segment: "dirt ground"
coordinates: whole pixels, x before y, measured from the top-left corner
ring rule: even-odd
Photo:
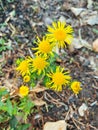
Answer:
[[[32,114],[28,119],[32,126],[36,130],[42,130],[44,124],[49,121],[56,121],[65,119],[68,124],[68,130],[98,130],[98,53],[88,47],[92,45],[93,41],[98,38],[98,22],[96,21],[98,14],[98,0],[20,0],[0,0],[0,37],[6,37],[7,44],[13,49],[0,52],[0,86],[5,85],[3,86],[11,87],[16,86],[14,87],[19,87],[20,83],[14,82],[15,77],[15,73],[14,69],[15,65],[15,60],[20,57],[24,57],[31,54],[29,53],[31,52],[30,48],[35,45],[33,43],[37,35],[40,36],[44,35],[46,30],[46,26],[52,22],[57,20],[66,21],[66,23],[71,25],[74,29],[74,38],[79,39],[77,43],[73,49],[69,48],[64,49],[62,54],[60,55],[62,60],[57,63],[62,66],[68,68],[71,72],[71,76],[75,79],[79,80],[82,84],[83,89],[77,97],[69,89],[61,91],[63,92],[58,93],[54,91],[50,90],[46,90],[37,94],[38,98],[42,98],[46,102],[48,106],[48,111],[46,110],[46,106],[44,105],[36,108],[38,111]],[[83,103],[87,105],[87,109],[85,112],[84,116],[80,116],[78,109]],[[84,40],[87,44],[79,46],[81,40]],[[94,21],[89,22],[92,18]],[[96,16],[94,20],[92,16]]]

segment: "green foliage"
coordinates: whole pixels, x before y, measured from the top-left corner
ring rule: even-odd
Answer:
[[[18,103],[14,100],[11,100],[10,97],[9,93],[5,88],[1,88],[0,91],[0,123],[9,122],[10,128],[12,130],[27,130],[27,128],[31,125],[29,124],[25,124],[21,125],[20,122],[19,123],[16,117],[18,117],[16,116],[23,117],[23,121],[26,122],[27,118],[30,114],[32,112],[33,112],[34,103],[32,102],[30,98],[26,97],[22,98],[19,98],[19,102]],[[1,99],[5,98],[4,99],[4,100]]]
[[[20,101],[19,107],[19,111],[22,111],[22,113],[18,113],[22,116],[23,116],[24,120],[26,121],[28,115],[30,115],[31,109],[33,106],[34,108],[34,103],[27,97],[23,97],[25,98],[21,98]]]
[[[15,63],[17,64],[15,65],[19,65],[23,60],[23,58],[18,58]]]
[[[20,72],[19,73],[23,79],[23,84],[19,89],[19,95],[21,96],[20,98],[17,94],[18,100],[17,100],[9,95],[11,94],[4,88],[0,89],[0,123],[8,122],[10,130],[27,130],[30,126],[30,124],[28,124],[28,116],[30,116],[30,114],[34,112],[34,104],[31,98],[28,95],[31,88],[32,90],[34,86],[38,85],[38,82],[40,85],[40,83],[49,88],[51,88],[56,91],[62,91],[63,84],[64,86],[69,85],[72,79],[68,72],[67,71],[65,72],[64,68],[60,66],[61,65],[57,63],[57,59],[61,58],[60,57],[55,51],[56,49],[56,45],[58,42],[58,50],[60,46],[61,48],[66,47],[65,42],[68,42],[68,46],[70,44],[73,37],[73,30],[71,26],[68,27],[64,26],[64,23],[60,23],[60,21],[56,24],[57,23],[51,24],[55,26],[52,30],[55,29],[57,34],[56,37],[49,37],[54,35],[49,34],[55,31],[55,30],[51,32],[51,30],[52,29],[47,29],[50,30],[50,33],[43,37],[43,39],[42,41],[38,40],[39,47],[35,48],[31,48],[34,50],[36,50],[37,48],[38,53],[33,53],[35,54],[31,57],[29,56],[25,58],[18,58],[16,61],[17,68],[15,69]],[[10,48],[7,45],[7,39],[3,38],[0,38],[0,52],[4,51]],[[12,11],[10,15],[15,16],[15,11]],[[7,0],[7,2],[14,2],[14,0]],[[77,89],[76,88],[75,84],[73,87],[73,90]],[[71,63],[73,60],[72,58],[69,62]],[[77,92],[80,90],[79,85]],[[60,34],[63,34],[63,38],[62,35],[60,38]],[[27,77],[29,77],[29,80],[26,80]],[[67,31],[65,30],[69,30],[69,32]],[[21,122],[22,119],[22,124]],[[60,83],[59,81],[60,79]]]
[[[21,124],[23,125],[19,125],[17,128],[17,130],[27,130],[30,126],[30,124]]]
[[[98,34],[98,29],[95,29],[94,27],[93,32],[97,34]]]
[[[4,38],[0,38],[0,52],[10,49],[12,49],[11,46],[10,46],[6,44],[5,45],[6,41]]]

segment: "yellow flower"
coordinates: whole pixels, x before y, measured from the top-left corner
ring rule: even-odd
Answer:
[[[53,22],[52,25],[54,27],[48,26],[48,29],[47,29],[49,33],[50,34],[45,35],[50,39],[51,42],[55,42],[59,45],[57,46],[63,48],[66,47],[65,41],[67,44],[71,44],[73,37],[72,32],[73,34],[73,29],[69,24],[67,27],[65,22],[62,22],[58,21],[57,23]]]
[[[28,64],[27,60],[23,60],[16,69],[17,70],[19,71],[22,76],[29,74],[30,74],[29,68],[29,64]]]
[[[46,59],[40,56],[38,56],[34,58],[33,61],[32,65],[31,65],[33,68],[32,72],[37,71],[38,71],[39,76],[41,73],[42,72],[46,72],[44,71],[46,67],[48,64],[46,61]]]
[[[81,83],[77,81],[75,81],[71,84],[71,88],[75,94],[78,94],[80,90],[82,90],[81,86],[80,88]]]
[[[19,92],[20,96],[23,96],[21,97],[27,96],[29,92],[29,88],[27,86],[23,86],[23,85],[19,88]]]
[[[49,40],[46,38],[44,36],[42,42],[38,37],[38,44],[37,42],[38,47],[34,48],[31,49],[36,50],[37,50],[36,54],[43,54],[45,56],[49,55],[47,54],[52,54],[52,52],[53,44],[50,44]]]
[[[30,81],[30,77],[31,76],[28,75],[24,76],[23,81],[25,82],[29,82]]]
[[[54,74],[53,72],[49,74],[48,73],[48,78],[49,76],[51,78],[51,82],[47,84],[51,86],[50,88],[51,88],[57,91],[62,91],[62,85],[66,85],[70,82],[71,78],[68,74],[68,72],[62,72],[64,71],[63,67],[62,70],[59,66],[58,68],[57,66],[56,71]]]

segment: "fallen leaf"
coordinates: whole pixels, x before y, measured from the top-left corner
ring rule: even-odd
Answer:
[[[7,89],[7,90],[11,91],[14,85],[14,83],[12,79],[5,79],[4,81],[4,85]]]
[[[79,49],[83,47],[85,47],[91,50],[92,50],[92,46],[85,40],[78,38],[74,38],[72,44],[73,47],[77,49]]]
[[[92,56],[91,55],[88,59],[90,63],[89,67],[95,71],[97,71],[98,69],[98,59]]]
[[[85,114],[85,110],[86,112],[88,108],[86,104],[84,103],[79,107],[78,111],[80,115],[80,116],[84,116]]]
[[[71,10],[74,14],[76,16],[81,15],[79,14],[86,9],[83,8],[77,8],[71,7]]]
[[[93,6],[93,0],[87,0],[87,4],[88,2],[87,7],[89,9],[91,9]]]
[[[75,16],[79,16],[79,18],[81,26],[84,25],[89,25],[94,26],[92,25],[98,24],[98,15],[97,11],[93,11],[89,9],[90,10],[83,8],[76,8],[72,7],[71,10]],[[89,1],[88,6],[91,6],[91,4]]]
[[[41,106],[46,105],[46,102],[40,99],[36,99],[32,101],[34,102],[33,103],[37,106]]]
[[[43,130],[67,130],[67,122],[66,124],[65,120],[58,120],[60,121],[52,122],[46,122],[46,124],[44,126]]]
[[[82,25],[87,25],[87,24],[92,26],[96,24],[98,24],[98,15],[97,11],[86,10],[82,12],[81,13],[80,15],[81,19]]]
[[[86,23],[93,26],[93,25],[98,24],[98,15],[94,15],[96,16],[91,16],[86,20],[85,21]]]
[[[93,43],[93,50],[96,52],[98,52],[98,39],[96,39]]]
[[[29,92],[33,92],[38,93],[46,90],[47,88],[43,86],[41,86],[39,85],[35,87]]]

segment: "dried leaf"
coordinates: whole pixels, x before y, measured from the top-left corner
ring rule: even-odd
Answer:
[[[45,91],[47,88],[43,86],[37,86],[33,88],[30,92],[34,92],[37,93]]]
[[[36,99],[32,101],[34,102],[33,103],[37,106],[41,106],[46,105],[46,102],[40,99]]]
[[[88,108],[86,104],[84,103],[79,107],[78,111],[80,115],[80,116],[84,116],[85,112]]]
[[[88,4],[87,3],[87,8],[91,9],[93,6],[93,0],[87,0]]]
[[[85,21],[86,23],[92,26],[96,24],[98,24],[98,15],[94,15],[96,16],[91,16],[86,20]]]
[[[72,41],[72,46],[77,49],[79,49],[83,47],[85,47],[91,50],[92,50],[92,46],[85,40],[78,38],[74,38],[73,43]]]
[[[44,126],[43,130],[67,130],[67,122],[66,124],[65,120],[58,120],[60,121],[52,122],[46,122],[46,124]]]
[[[85,25],[87,24],[92,26],[96,24],[98,24],[98,15],[97,11],[86,10],[84,11],[80,14],[82,24]]]
[[[86,9],[83,8],[76,8],[72,7],[71,10],[74,14],[76,16],[81,15],[79,14]]]
[[[96,52],[98,52],[98,39],[96,39],[93,43],[93,50]]]
[[[13,84],[12,80],[7,80],[7,78],[4,82],[4,86],[9,90],[11,90],[13,88]]]
[[[90,61],[90,63],[89,67],[95,71],[97,71],[98,69],[98,59],[92,56],[90,56],[88,60]]]

